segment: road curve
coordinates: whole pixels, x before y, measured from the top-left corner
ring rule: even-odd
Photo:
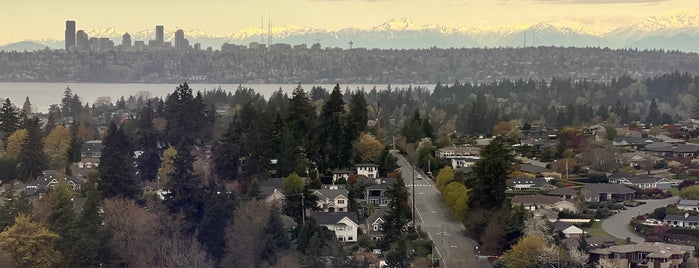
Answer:
[[[629,230],[629,223],[632,218],[642,214],[651,213],[657,208],[666,206],[667,204],[677,203],[680,197],[675,196],[664,199],[641,200],[647,203],[636,207],[629,207],[625,210],[621,210],[621,212],[613,215],[602,222],[602,229],[606,232],[618,239],[626,239],[628,236],[633,242],[638,243],[644,242],[644,239]]]

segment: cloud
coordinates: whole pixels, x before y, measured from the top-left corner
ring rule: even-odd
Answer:
[[[667,2],[671,0],[538,0],[537,2],[543,3],[554,4],[645,4],[652,3]]]

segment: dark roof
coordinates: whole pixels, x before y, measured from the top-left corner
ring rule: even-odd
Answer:
[[[516,184],[533,184],[534,187],[541,187],[545,185],[547,181],[543,178],[515,178],[513,179],[508,179],[507,181],[507,185],[511,187],[515,185]]]
[[[552,225],[552,226],[555,231],[562,231],[574,225],[565,222],[557,221],[550,224]]]
[[[699,216],[688,215],[686,218],[685,215],[681,215],[669,214],[664,218],[664,221],[684,221],[699,222]]]
[[[332,199],[333,199],[341,195],[348,197],[348,191],[345,186],[346,185],[322,185],[322,189],[312,189],[312,191],[319,193],[322,197],[326,197]]]
[[[577,194],[578,192],[578,190],[570,188],[558,188],[548,192],[547,195],[558,196],[564,196],[568,195],[573,196]]]
[[[511,203],[514,204],[554,204],[557,202],[562,201],[564,200],[560,198],[555,196],[545,195],[517,195],[512,198]]]
[[[678,201],[678,205],[689,206],[699,206],[699,200],[698,200],[683,199]]]
[[[622,194],[631,194],[636,191],[624,185],[620,184],[607,184],[599,183],[601,184],[586,183],[584,185],[584,189],[588,190],[594,195],[598,195],[603,193]]]
[[[377,219],[382,218],[385,214],[387,209],[380,209],[380,206],[377,210],[376,208],[373,213],[366,219],[366,223],[369,224],[373,224]]]
[[[104,146],[103,145],[101,140],[92,140],[84,143],[81,148],[81,153],[91,154],[93,152],[101,152]]]
[[[259,181],[259,186],[260,192],[263,197],[266,197],[274,193],[275,188],[276,189],[280,191],[282,190],[283,182],[283,178],[269,178],[265,180],[260,182]]]
[[[360,164],[356,164],[355,167],[378,167],[378,165],[370,163],[364,163]]]
[[[336,174],[352,174],[356,172],[349,170],[348,170],[335,170],[331,173]]]
[[[522,171],[530,173],[539,173],[550,172],[550,170],[546,168],[537,166],[530,164],[524,163],[520,165],[519,169]]]
[[[626,177],[626,179],[633,183],[653,183],[658,181],[664,178],[658,177],[647,175],[635,175],[637,176],[632,176]]]
[[[660,139],[649,137],[646,138],[633,136],[628,136],[626,137],[618,137],[613,140],[613,143],[625,143],[629,145],[645,145],[650,144],[661,141]]]
[[[345,217],[349,218],[351,220],[356,224],[358,224],[357,215],[355,212],[314,212],[313,217],[318,224],[336,224]]]
[[[663,152],[688,153],[694,153],[699,152],[699,145],[693,144],[674,144],[663,142],[658,142],[645,146],[644,150],[648,151]]]

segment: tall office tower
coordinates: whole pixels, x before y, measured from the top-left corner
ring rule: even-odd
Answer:
[[[122,46],[123,48],[127,48],[131,47],[132,43],[131,39],[131,35],[127,32],[122,37]]]
[[[82,30],[78,30],[76,34],[76,48],[80,50],[88,50],[90,49],[89,38],[86,32]]]
[[[178,29],[175,33],[175,48],[179,50],[183,50],[186,49],[186,40],[184,37],[184,32],[182,29]]]
[[[157,44],[162,46],[162,45],[164,42],[164,26],[160,25],[156,25],[156,38],[155,40]]]
[[[68,20],[67,22],[66,20],[65,37],[65,49],[68,50],[72,48],[76,45],[76,25],[75,21],[72,21]]]

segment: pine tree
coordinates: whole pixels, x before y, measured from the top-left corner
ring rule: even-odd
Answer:
[[[21,214],[29,215],[32,211],[32,207],[31,203],[22,191],[19,195],[15,194],[14,187],[13,183],[7,187],[5,192],[3,192],[1,196],[5,201],[4,205],[0,209],[0,230],[4,230],[8,226],[10,226],[14,224],[16,218]]]
[[[23,105],[21,112],[25,117],[29,117],[32,113],[32,106],[29,97],[27,96]]]
[[[490,210],[499,208],[505,200],[505,192],[507,175],[510,173],[512,163],[514,159],[509,150],[504,144],[494,139],[489,145],[487,145],[481,153],[481,158],[473,165],[473,178],[468,181],[468,188],[471,189],[472,196],[469,201],[469,206],[471,210],[480,209],[485,209]]]
[[[158,144],[159,133],[153,123],[153,114],[151,102],[149,101],[138,116],[137,126],[136,139],[137,148],[143,152],[138,158],[138,164],[139,174],[141,181],[154,181],[157,176],[158,169],[160,165],[160,160]]]
[[[235,195],[226,193],[224,187],[213,188],[212,192],[209,197],[204,208],[204,212],[200,226],[198,236],[199,240],[210,255],[216,260],[221,260],[225,255],[225,238],[224,234],[227,227],[232,221],[236,206]]]
[[[660,125],[661,123],[661,117],[659,109],[655,98],[654,98],[651,103],[650,105],[648,114],[646,118],[646,122],[655,125]]]
[[[409,193],[404,183],[403,177],[399,177],[385,194],[390,200],[389,206],[384,218],[383,231],[385,237],[383,242],[385,250],[393,243],[399,243],[405,238],[407,225],[411,219],[412,214],[408,203]]]
[[[48,166],[46,154],[44,154],[42,138],[37,117],[27,121],[27,135],[17,158],[17,169],[16,169],[18,178],[24,181],[28,181],[33,179],[40,175],[43,170]]]
[[[279,255],[291,247],[291,241],[283,224],[280,211],[277,207],[272,207],[271,210],[270,216],[263,230],[264,245],[261,252],[261,259],[271,264],[276,263],[276,260]]]
[[[194,159],[191,154],[191,148],[181,143],[177,148],[178,153],[174,160],[174,171],[169,182],[167,183],[166,188],[169,192],[166,199],[166,204],[171,214],[182,214],[186,223],[183,229],[185,233],[192,234],[197,228],[203,214],[203,195],[198,176],[194,173],[193,166]]]
[[[368,114],[367,103],[364,97],[364,92],[359,90],[352,94],[349,106],[349,121],[352,128],[356,134],[355,138],[360,133],[366,131],[368,118]]]
[[[0,131],[4,133],[7,136],[11,134],[19,128],[20,122],[19,117],[19,113],[16,108],[11,102],[9,98],[5,100],[0,109]]]
[[[201,138],[201,134],[206,124],[205,109],[201,93],[197,93],[196,97],[192,95],[192,90],[186,82],[176,88],[174,92],[168,96],[165,102],[164,115],[167,122],[165,133],[165,139],[169,145],[176,146],[183,144],[193,145]]]
[[[49,229],[57,233],[60,237],[57,243],[56,249],[62,252],[65,259],[65,263],[67,267],[75,267],[76,259],[74,255],[80,251],[77,243],[78,234],[76,217],[73,206],[73,193],[66,181],[62,181],[58,186],[51,190],[51,212],[48,218],[48,223]]]
[[[139,184],[134,173],[134,159],[131,144],[126,136],[122,127],[118,127],[113,122],[108,126],[107,134],[103,141],[103,147],[99,169],[99,188],[103,197],[108,198],[119,196],[127,198],[134,198],[138,197],[140,190]]]
[[[351,137],[343,137],[344,123],[342,119],[344,112],[344,103],[340,89],[339,84],[337,84],[330,95],[330,97],[323,107],[319,120],[320,132],[317,138],[317,144],[321,146],[321,151],[325,164],[321,166],[321,170],[325,167],[332,168],[341,168],[345,163],[340,162],[341,146],[344,140],[351,139]]]
[[[307,155],[312,157],[316,156],[318,149],[320,145],[314,142],[316,127],[316,111],[307,95],[299,85],[292,93],[292,98],[289,102],[289,106],[285,120],[285,124],[291,131],[293,135],[294,147],[302,148]]]
[[[240,145],[242,133],[240,126],[235,122],[239,120],[237,114],[233,122],[229,126],[222,138],[218,141],[213,150],[214,169],[219,179],[224,180],[232,180],[238,178],[238,173],[241,155],[241,150]]]

